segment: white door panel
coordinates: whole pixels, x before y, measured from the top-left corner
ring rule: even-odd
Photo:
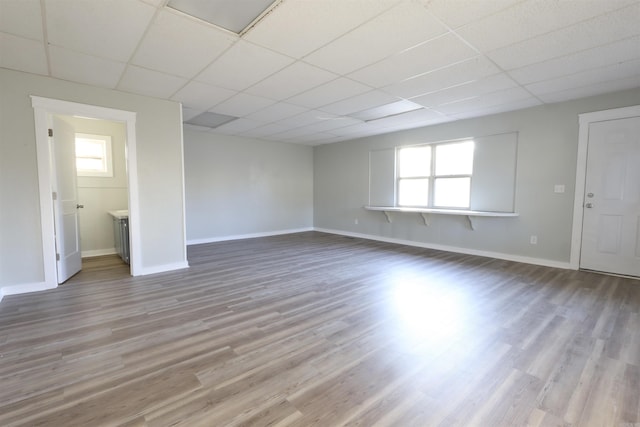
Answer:
[[[53,116],[52,121],[53,136],[50,141],[53,155],[52,175],[53,191],[57,194],[54,203],[55,232],[56,248],[59,257],[57,261],[58,283],[62,283],[75,274],[80,271],[82,262],[79,233],[76,166],[75,159],[75,129],[59,117]]]
[[[587,167],[580,267],[593,270],[625,275],[640,276],[640,128],[640,116],[622,119],[612,120],[591,123],[589,129],[587,156]]]

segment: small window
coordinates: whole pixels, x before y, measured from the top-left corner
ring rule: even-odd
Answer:
[[[111,136],[84,134],[77,133],[75,142],[76,152],[76,164],[78,176],[104,177],[113,177],[113,169],[111,151]]]
[[[474,150],[474,142],[470,140],[456,142],[449,142],[398,148],[397,159],[397,182],[398,198],[396,203],[400,206],[413,207],[470,208],[470,195]]]

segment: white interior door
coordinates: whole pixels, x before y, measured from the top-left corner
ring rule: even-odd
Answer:
[[[81,270],[82,263],[79,230],[79,224],[75,151],[75,132],[72,126],[57,116],[52,116],[52,129],[53,135],[50,139],[52,158],[52,180],[54,196],[54,218],[57,259],[57,271],[58,283],[62,283]]]
[[[627,118],[589,123],[582,240],[580,260],[580,268],[625,275],[640,276],[640,117]]]

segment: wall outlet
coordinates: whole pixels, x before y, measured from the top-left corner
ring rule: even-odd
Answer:
[[[536,235],[532,235],[531,237],[530,235],[530,244],[532,245],[536,245],[537,243],[537,237]]]
[[[354,224],[357,225],[359,224],[359,219],[357,218],[354,219]]]

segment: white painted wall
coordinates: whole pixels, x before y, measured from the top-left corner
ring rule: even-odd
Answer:
[[[185,249],[182,132],[180,105],[176,103],[4,69],[0,70],[0,174],[0,292],[11,293],[11,287],[23,288],[44,281],[44,275],[34,123],[34,111],[31,105],[31,95],[136,112],[137,161],[140,215],[141,262],[143,274],[187,266]]]
[[[112,159],[113,165],[113,177],[96,177],[78,176],[77,180],[78,194],[78,202],[85,207],[79,210],[81,246],[83,257],[116,253],[114,239],[112,216],[108,215],[108,211],[128,208],[128,190],[125,151],[126,135],[126,127],[123,123],[101,120],[67,117],[67,121],[72,125],[77,133],[84,133],[111,136]]]
[[[421,246],[448,249],[464,252],[485,254],[508,259],[528,260],[550,265],[569,266],[572,221],[578,140],[578,113],[640,104],[640,89],[636,89],[578,100],[411,130],[316,147],[314,153],[314,226],[318,229],[329,230],[345,234],[368,236],[378,239],[407,242]],[[521,214],[516,218],[478,218],[475,231],[471,230],[465,217],[431,215],[431,226],[425,226],[419,214],[395,213],[392,223],[388,223],[383,213],[363,210],[368,198],[368,154],[370,150],[417,143],[498,134],[509,132],[519,132],[515,210]],[[566,192],[562,194],[554,193],[554,184],[565,184]],[[537,245],[530,245],[531,235],[537,235]]]
[[[275,234],[310,229],[313,225],[313,151],[312,147],[285,143],[261,141],[231,136],[227,136],[185,129],[185,177],[186,191],[187,237],[190,243],[209,242],[234,238]]]

